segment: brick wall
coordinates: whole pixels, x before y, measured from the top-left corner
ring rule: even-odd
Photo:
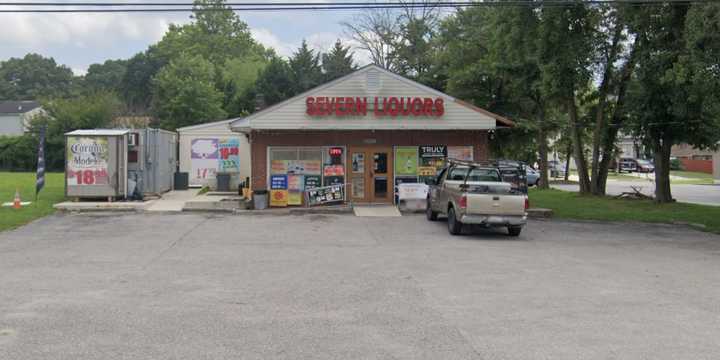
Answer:
[[[252,185],[254,189],[262,189],[266,187],[267,179],[267,146],[329,146],[333,145],[342,146],[415,146],[424,145],[473,146],[475,159],[480,160],[488,158],[488,131],[447,130],[439,131],[401,130],[382,131],[360,131],[283,131],[253,132],[250,138],[252,170]],[[374,144],[368,144],[367,140],[373,140]]]
[[[687,171],[700,172],[709,174],[713,174],[713,160],[696,160],[681,158],[680,160],[683,169]]]

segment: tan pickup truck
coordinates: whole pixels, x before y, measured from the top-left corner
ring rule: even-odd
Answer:
[[[486,164],[451,160],[448,166],[441,171],[435,180],[431,181],[428,196],[426,212],[428,220],[435,221],[440,214],[447,215],[449,232],[454,235],[460,234],[464,224],[470,224],[491,227],[506,227],[510,236],[519,236],[523,227],[526,223],[528,203],[527,188],[516,185],[526,181],[524,177],[524,169],[518,168],[516,172],[512,169],[502,168]],[[518,174],[515,182],[510,182],[507,175]]]

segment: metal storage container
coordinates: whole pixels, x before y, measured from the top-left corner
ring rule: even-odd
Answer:
[[[129,146],[128,179],[137,183],[138,193],[142,195],[157,195],[172,190],[174,176],[177,166],[177,134],[166,130],[147,128],[149,129],[130,129]]]
[[[82,198],[125,198],[128,193],[127,168],[128,140],[129,130],[77,130],[65,134],[66,144],[65,195],[69,197]]]

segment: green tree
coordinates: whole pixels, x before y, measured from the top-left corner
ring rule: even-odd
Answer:
[[[0,63],[0,100],[34,100],[49,97],[63,97],[71,95],[75,79],[71,70],[67,66],[57,64],[53,58],[46,58],[37,54],[28,54],[22,58],[11,58]]]
[[[504,129],[497,132],[491,144],[495,156],[522,159],[532,164],[539,160],[541,172],[541,186],[548,186],[547,166],[548,136],[557,126],[558,114],[547,100],[542,90],[538,45],[536,39],[539,29],[539,19],[534,9],[525,7],[500,7],[496,8],[473,8],[459,11],[456,16],[445,21],[438,37],[442,51],[439,61],[447,66],[447,86],[450,93],[496,112],[510,117],[517,122],[514,129]]]
[[[184,54],[199,56],[210,62],[216,71],[213,77],[214,86],[224,94],[223,108],[228,114],[237,115],[247,111],[247,102],[242,100],[248,95],[247,89],[253,85],[259,71],[268,61],[273,52],[267,50],[253,39],[247,25],[225,4],[226,0],[195,0],[191,23],[184,25],[172,25],[157,46],[158,57],[168,62]]]
[[[662,203],[673,201],[669,178],[671,149],[674,144],[685,143],[701,148],[715,146],[720,138],[719,83],[717,55],[720,51],[717,33],[712,34],[712,29],[719,29],[717,4],[673,4],[645,8],[646,14],[637,26],[642,27],[636,76],[630,90],[629,101],[631,105],[630,128],[652,149],[655,166],[655,199]]]
[[[108,60],[101,64],[93,64],[89,66],[87,73],[84,77],[83,87],[84,91],[94,92],[103,91],[107,91],[120,92],[122,81],[126,74],[128,61],[126,60]]]
[[[229,117],[234,117],[253,112],[255,105],[252,93],[256,82],[260,75],[263,69],[267,66],[267,62],[265,58],[255,57],[255,60],[242,58],[226,60],[225,66],[221,69],[221,73],[223,86],[223,92],[225,96],[223,107],[228,113]]]
[[[226,118],[226,113],[222,108],[224,94],[215,88],[214,81],[215,71],[213,66],[208,60],[196,55],[182,55],[161,70],[153,80],[153,108],[161,127],[170,130],[185,126],[220,120]]]
[[[295,95],[295,88],[291,69],[287,62],[278,57],[273,57],[269,63],[260,73],[255,85],[254,89],[250,94],[250,100],[255,101],[256,97],[261,98],[264,105],[272,105],[287,99]]]
[[[300,93],[319,85],[323,80],[322,70],[320,64],[320,53],[316,54],[314,50],[309,49],[307,42],[303,39],[301,46],[293,55],[288,62],[291,72],[291,78],[294,86],[293,93]]]
[[[152,100],[152,78],[159,72],[162,67],[166,65],[166,60],[160,57],[156,46],[151,46],[145,51],[137,54],[128,60],[126,71],[122,79],[119,92],[130,112],[138,114],[145,114],[149,113]]]
[[[40,126],[47,126],[46,143],[46,162],[49,169],[64,169],[65,140],[64,133],[79,129],[87,129],[106,128],[110,126],[114,118],[119,115],[122,104],[119,98],[112,92],[97,92],[77,97],[63,99],[59,98],[47,100],[42,103],[43,108],[47,113],[43,116],[37,116],[31,122],[30,134],[25,136],[36,136]]]
[[[569,120],[569,129],[573,144],[573,155],[577,168],[581,193],[591,193],[591,186],[583,138],[583,130],[586,126],[579,111],[580,96],[586,94],[592,78],[592,66],[598,44],[597,31],[599,16],[589,5],[579,2],[574,2],[562,7],[542,7],[540,13],[541,20],[538,33],[539,57],[542,82],[542,90],[548,99],[567,113]]]
[[[435,30],[431,23],[426,19],[422,18],[410,18],[401,25],[401,38],[396,41],[395,48],[395,56],[396,70],[401,74],[418,81],[422,81],[430,70],[433,62],[435,50],[433,46],[433,39],[435,35]]]
[[[325,81],[330,81],[348,74],[357,69],[357,67],[354,63],[353,54],[350,50],[350,47],[344,47],[338,38],[332,49],[328,52],[322,55],[322,69],[324,73]]]

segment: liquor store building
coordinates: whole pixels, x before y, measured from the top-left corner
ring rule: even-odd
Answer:
[[[231,130],[245,134],[249,140],[251,157],[251,185],[253,190],[264,189],[270,190],[271,206],[304,205],[303,192],[314,187],[344,185],[346,201],[357,203],[393,203],[395,185],[404,182],[423,182],[425,178],[433,176],[448,158],[471,160],[487,160],[489,133],[499,127],[510,127],[514,124],[504,117],[479,108],[376,66],[368,65],[350,74],[320,86],[230,124]]]

